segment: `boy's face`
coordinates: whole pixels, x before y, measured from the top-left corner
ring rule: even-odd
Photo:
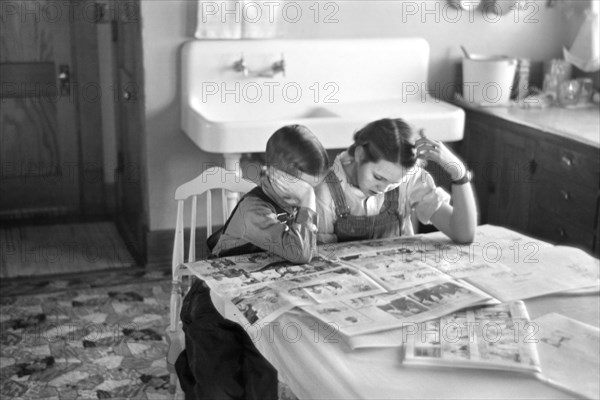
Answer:
[[[317,186],[322,183],[326,176],[315,176],[298,171],[297,176],[292,175],[276,168],[271,167],[266,170],[276,195],[286,204],[293,207],[298,207],[301,203],[301,198],[308,190],[312,190]]]

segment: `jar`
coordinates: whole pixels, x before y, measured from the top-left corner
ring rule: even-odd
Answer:
[[[580,81],[574,79],[560,83],[558,89],[558,103],[562,106],[567,107],[571,107],[575,106],[578,102],[581,89]]]
[[[591,78],[578,78],[577,81],[579,82],[580,86],[579,99],[578,104],[588,104],[591,102],[593,93],[593,82]]]
[[[543,92],[548,95],[554,100],[557,100],[559,87],[562,83],[570,79],[571,75],[571,65],[564,60],[558,59],[554,59],[546,64],[543,86]]]

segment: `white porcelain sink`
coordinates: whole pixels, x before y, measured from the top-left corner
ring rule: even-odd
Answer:
[[[417,38],[389,39],[297,40],[232,40],[192,41],[185,44],[182,51],[182,129],[203,151],[222,153],[230,162],[236,160],[240,153],[263,152],[269,136],[281,126],[294,123],[307,125],[320,139],[326,148],[341,149],[351,144],[353,133],[370,121],[386,117],[403,118],[418,128],[424,128],[428,136],[445,141],[462,140],[464,125],[464,113],[462,109],[425,95],[430,48],[425,40]],[[286,69],[285,75],[268,76],[272,64],[284,56]],[[250,70],[248,76],[234,70],[233,66],[243,53],[245,64]]]

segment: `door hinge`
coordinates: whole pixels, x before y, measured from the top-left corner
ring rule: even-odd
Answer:
[[[534,175],[536,173],[537,169],[537,163],[535,159],[531,159],[529,162],[529,171],[531,175]]]
[[[96,1],[94,4],[94,22],[98,24],[109,23],[114,20],[113,15],[113,10],[111,6],[111,2],[107,0],[103,1]]]
[[[111,23],[111,36],[112,42],[117,42],[118,40],[119,32],[119,28],[118,23],[116,20],[112,20]]]
[[[124,169],[124,155],[122,151],[119,151],[117,154],[117,163],[116,172],[119,173],[123,173]]]

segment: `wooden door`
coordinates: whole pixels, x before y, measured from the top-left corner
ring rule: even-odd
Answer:
[[[80,209],[80,164],[74,93],[69,81],[73,72],[71,37],[68,2],[13,0],[2,2],[0,32],[0,58],[2,83],[0,117],[0,159],[1,163],[0,218],[16,218],[52,215],[77,214]]]
[[[102,92],[100,85],[97,40],[98,5],[92,0],[39,1],[16,0],[0,2],[0,73],[1,79],[0,102],[0,220],[65,216],[106,216],[106,207],[104,193],[101,103],[100,98],[111,94]]]
[[[118,165],[116,173],[117,211],[117,218],[120,231],[128,244],[138,263],[144,264],[146,259],[146,250],[147,218],[148,212],[145,200],[145,167],[143,153],[144,149],[143,134],[144,130],[143,119],[143,69],[140,14],[140,4],[139,0],[124,2],[115,12],[116,18],[113,22],[115,37],[115,53],[117,76],[117,85],[119,92],[116,114],[118,119]]]

